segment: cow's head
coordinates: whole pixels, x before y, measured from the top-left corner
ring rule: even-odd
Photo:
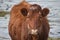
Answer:
[[[42,22],[44,21],[42,21],[44,17],[46,17],[49,13],[49,9],[47,8],[42,9],[40,5],[34,4],[32,5],[31,5],[28,11],[27,17],[26,20],[28,21],[28,25],[27,25],[29,30],[29,34],[33,34],[34,35],[38,34],[38,32],[43,31],[41,30],[42,28],[43,23]]]

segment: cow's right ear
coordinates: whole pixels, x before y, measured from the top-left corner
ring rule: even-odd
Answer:
[[[29,11],[25,8],[23,8],[20,10],[23,16],[27,16],[28,12]]]
[[[42,11],[42,17],[46,17],[49,13],[49,9],[48,8],[44,8]]]

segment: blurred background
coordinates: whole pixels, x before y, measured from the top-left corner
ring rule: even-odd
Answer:
[[[33,4],[38,4],[43,8],[45,8],[46,7],[50,9],[50,14],[49,12],[48,18],[50,26],[50,28],[49,39],[47,40],[60,40],[60,0],[26,0],[28,3]],[[10,38],[8,32],[8,26],[10,15],[9,15],[12,7],[15,5],[19,4],[18,3],[22,2],[22,0],[0,0],[0,40],[10,40]]]

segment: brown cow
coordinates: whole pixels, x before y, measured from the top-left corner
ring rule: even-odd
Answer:
[[[26,16],[27,12],[28,14],[28,9],[30,5],[29,3],[22,1],[24,2],[22,2],[19,4],[14,6],[11,11],[10,16],[9,27],[8,26],[9,34],[10,35],[12,40],[19,40],[17,39],[21,40],[21,25]],[[22,14],[23,12],[23,16]]]
[[[48,21],[46,16],[48,15],[49,11],[50,10],[46,8],[42,9],[41,8],[39,5],[35,4],[31,5],[26,2],[23,2],[13,7],[11,11],[10,18],[9,26],[8,31],[9,29],[9,34],[12,40],[47,40],[48,39],[49,29],[50,29]]]
[[[23,27],[28,27],[26,28],[28,31],[25,35],[27,35],[28,32],[28,38],[29,40],[47,40],[48,39],[49,29],[50,29],[49,24],[46,16],[49,14],[49,9],[48,8],[45,8],[43,9],[41,8],[42,7],[36,4],[34,4],[30,6],[28,15],[27,16],[25,23],[23,22],[24,24],[23,24],[24,26]],[[25,24],[25,25],[24,24]]]

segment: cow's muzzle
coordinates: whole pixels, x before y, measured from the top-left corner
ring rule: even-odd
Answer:
[[[38,30],[36,29],[32,29],[31,32],[32,35],[37,35],[38,31],[37,33]]]

